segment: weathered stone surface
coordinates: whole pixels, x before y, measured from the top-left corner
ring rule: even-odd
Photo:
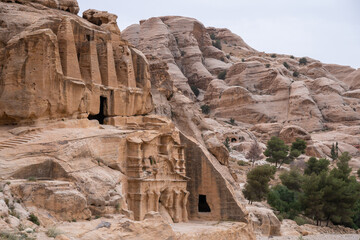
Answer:
[[[223,143],[219,141],[219,140],[216,136],[212,136],[210,135],[209,137],[205,137],[205,142],[206,146],[208,149],[217,159],[222,165],[228,165],[229,152],[226,148]]]
[[[249,215],[255,232],[261,233],[262,235],[269,236],[278,236],[280,235],[280,231],[281,223],[270,209],[259,207],[252,206],[248,206],[247,209],[248,210],[250,214]]]
[[[234,191],[227,181],[234,181],[226,166],[223,166],[206,151],[205,151],[203,146],[199,144],[193,139],[182,134],[181,135],[181,140],[186,147],[185,152],[187,171],[187,176],[193,179],[188,183],[189,199],[189,217],[193,219],[200,219],[213,220],[217,219],[226,220],[234,220],[247,222],[247,212],[240,203],[236,199]],[[205,204],[205,201],[211,211],[201,210],[200,204]]]
[[[91,22],[101,18],[103,22],[100,27],[92,24],[78,16],[65,14],[61,11],[45,8],[38,10],[30,6],[18,4],[10,4],[1,2],[0,7],[2,26],[0,33],[9,32],[0,37],[2,44],[1,51],[0,66],[7,71],[2,71],[0,77],[0,123],[5,124],[34,121],[42,119],[79,118],[99,114],[101,107],[105,118],[111,116],[126,116],[146,114],[152,110],[152,102],[150,92],[150,77],[148,64],[144,55],[121,40],[120,32],[116,24],[116,16],[102,12],[92,11],[87,11],[85,15]],[[70,5],[72,1],[59,1],[59,4]]]
[[[30,6],[37,8],[39,8],[39,5],[42,6],[50,8],[57,9],[69,12],[75,14],[79,13],[79,7],[77,1],[78,0],[1,0],[1,2],[16,3],[18,3]]]

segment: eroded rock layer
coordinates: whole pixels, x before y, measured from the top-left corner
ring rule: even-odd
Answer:
[[[101,12],[92,11],[85,14],[86,19],[93,22],[97,19],[102,19],[101,24],[97,26],[75,15],[47,8],[39,10],[27,5],[4,3],[0,2],[1,35],[0,40],[0,68],[2,69],[0,77],[0,124],[11,124],[24,121],[33,121],[39,119],[82,118],[91,115],[104,114],[103,118],[115,116],[129,116],[146,114],[152,110],[152,102],[150,92],[150,76],[147,61],[143,54],[122,41],[116,23],[116,16]]]

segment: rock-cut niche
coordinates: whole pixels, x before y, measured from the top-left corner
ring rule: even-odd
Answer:
[[[100,96],[100,100],[99,113],[95,115],[91,115],[91,113],[88,117],[89,120],[94,120],[94,119],[98,120],[100,124],[104,124],[104,119],[106,118],[107,102],[107,98],[102,96]]]
[[[208,204],[206,199],[206,195],[199,195],[198,211],[201,212],[211,212],[210,206]]]

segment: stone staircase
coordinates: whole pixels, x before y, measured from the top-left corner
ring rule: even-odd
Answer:
[[[39,133],[33,133],[23,136],[17,136],[5,141],[0,142],[0,151],[5,149],[14,148],[22,144],[23,144],[27,143],[34,139],[39,137],[40,136]]]

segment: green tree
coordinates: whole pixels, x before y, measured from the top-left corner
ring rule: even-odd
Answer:
[[[271,163],[275,163],[275,167],[286,161],[288,155],[289,149],[290,148],[286,145],[285,145],[284,141],[277,137],[272,137],[267,143],[267,148],[264,153],[264,155],[268,158],[265,160]]]
[[[335,177],[341,179],[348,182],[350,174],[352,170],[353,169],[349,167],[349,164],[348,164],[351,159],[351,157],[348,152],[344,152],[339,158],[337,164],[337,168],[334,168],[332,171]]]
[[[304,181],[302,185],[303,194],[300,201],[305,214],[307,216],[315,220],[317,225],[321,224],[321,220],[322,220],[324,216],[323,209],[324,204],[323,201],[323,197],[324,193],[321,187],[320,180],[322,178],[314,173],[313,174],[304,176]]]
[[[264,199],[267,195],[269,191],[269,181],[274,178],[274,173],[275,175],[276,170],[275,168],[269,165],[262,165],[254,168],[247,174],[247,183],[245,184],[245,188],[243,189],[243,193],[246,199],[248,199],[248,200],[251,205],[253,201],[260,201]]]
[[[331,158],[334,160],[338,159],[338,142],[337,141],[335,146],[334,142],[332,145],[331,152]]]
[[[287,187],[288,189],[299,192],[301,191],[302,181],[303,183],[303,177],[298,170],[294,169],[289,170],[291,171],[287,171],[283,173],[280,175],[280,179],[283,185]]]
[[[310,175],[314,172],[317,176],[318,175],[323,171],[328,171],[328,166],[330,165],[330,161],[324,158],[322,158],[318,160],[314,157],[311,157],[306,164],[306,167],[304,172],[306,175]]]
[[[291,146],[291,150],[297,150],[302,154],[304,154],[307,146],[307,144],[305,140],[298,138],[297,138],[295,142],[293,142]]]
[[[272,207],[279,211],[283,217],[293,219],[298,215],[301,209],[301,206],[299,201],[298,198],[299,193],[296,192],[288,189],[286,186],[281,185],[277,185],[271,189],[267,197],[267,201],[271,207]]]
[[[276,168],[279,164],[279,168],[280,168],[282,164],[288,164],[290,163],[297,157],[301,154],[302,149],[301,146],[299,151],[296,147],[294,148],[289,148],[284,142],[284,141],[277,137],[272,137],[267,143],[267,148],[264,153],[264,155],[268,158],[265,160],[271,163],[275,163]],[[298,146],[298,143],[296,143],[295,146]],[[289,154],[289,150],[291,150],[290,152]]]
[[[339,158],[336,168],[332,169],[330,173],[326,179],[324,186],[324,199],[323,197],[324,205],[324,212],[326,219],[328,225],[330,219],[334,224],[341,224],[345,225],[349,227],[354,227],[355,223],[353,222],[356,209],[356,204],[360,197],[360,185],[353,176],[349,176],[352,170],[348,164],[351,159],[351,157],[348,152],[344,152]]]

